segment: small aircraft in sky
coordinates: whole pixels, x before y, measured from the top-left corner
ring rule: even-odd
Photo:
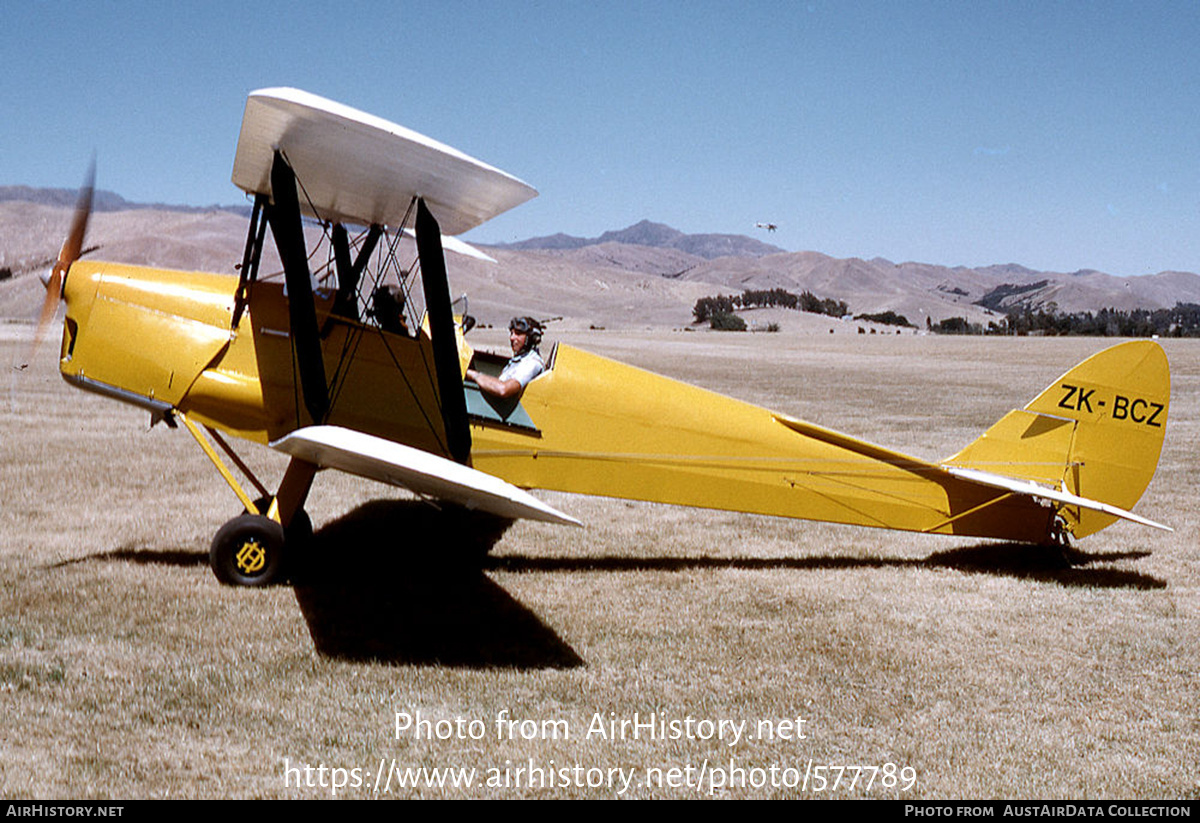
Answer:
[[[778,228],[777,224],[771,223],[758,222],[754,225],[758,228],[765,229],[769,232],[775,232]]]
[[[578,520],[529,494],[528,489],[545,489],[913,531],[1057,545],[1095,533],[1119,519],[1167,529],[1131,511],[1155,473],[1166,427],[1171,380],[1164,350],[1152,341],[1125,342],[1088,358],[953,456],[931,462],[560,344],[546,356],[547,368],[517,397],[499,401],[465,378],[467,369],[498,375],[506,359],[471,348],[451,300],[444,251],[481,255],[454,237],[537,195],[533,188],[513,176],[402,126],[296,89],[270,88],[249,95],[233,167],[233,182],[255,199],[237,275],[156,269],[81,258],[91,203],[92,179],[85,185],[66,241],[50,274],[37,337],[41,337],[61,298],[66,304],[58,368],[69,384],[148,410],[153,419],[188,430],[245,508],[216,532],[209,559],[218,580],[233,585],[266,585],[286,578],[289,554],[312,533],[304,507],[318,470],[332,468],[408,489],[417,495],[504,517],[579,526]],[[274,492],[256,477],[230,444],[230,437],[262,444],[290,456],[288,467]],[[261,272],[268,229],[283,267],[282,283]],[[309,247],[306,227],[320,226],[325,258]],[[416,260],[402,257],[414,237]]]

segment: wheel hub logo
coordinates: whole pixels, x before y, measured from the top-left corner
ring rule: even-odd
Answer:
[[[266,553],[262,545],[256,539],[244,543],[237,553],[235,559],[238,567],[243,573],[252,574],[262,571],[266,564]]]

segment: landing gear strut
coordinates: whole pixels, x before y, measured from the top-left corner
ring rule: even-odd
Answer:
[[[1076,564],[1078,555],[1076,551],[1071,544],[1071,534],[1064,519],[1061,514],[1056,514],[1050,529],[1049,538],[1046,544],[1047,548],[1057,551],[1063,563],[1069,566]]]
[[[244,513],[224,524],[213,539],[210,549],[210,565],[219,582],[230,585],[261,587],[283,582],[295,569],[297,556],[310,541],[313,533],[311,521],[303,508],[318,466],[296,457],[291,460],[280,483],[277,494],[272,496],[215,430],[206,426],[209,437],[221,447],[261,495],[257,500],[251,498],[222,460],[200,429],[184,412],[174,409],[171,418],[182,421],[246,508]]]
[[[1066,526],[1066,522],[1061,515],[1055,515],[1053,522],[1051,526],[1050,535],[1051,544],[1065,551],[1071,550],[1070,533]]]

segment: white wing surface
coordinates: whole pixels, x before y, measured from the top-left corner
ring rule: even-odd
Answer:
[[[465,507],[513,519],[529,519],[568,525],[582,525],[579,521],[546,504],[524,491],[498,478],[430,453],[370,435],[336,426],[318,425],[299,429],[269,444],[275,449],[325,468],[332,468],[408,489],[418,494],[456,503]]]
[[[365,225],[376,224],[400,226],[414,196],[423,197],[445,235],[458,235],[536,196],[536,190],[519,179],[437,141],[389,121],[295,88],[270,88],[252,92],[248,97],[233,169],[233,183],[248,193],[271,195],[270,171],[275,149],[282,150],[301,184],[300,203],[303,211],[319,218]]]

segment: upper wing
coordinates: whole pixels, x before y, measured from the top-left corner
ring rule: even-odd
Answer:
[[[271,194],[270,170],[275,150],[282,151],[304,188],[301,209],[324,220],[400,226],[414,197],[423,197],[446,235],[458,235],[534,197],[537,191],[517,178],[439,142],[381,118],[294,88],[270,88],[252,92],[248,97],[233,170],[233,183],[249,193]]]
[[[335,426],[319,425],[299,429],[269,444],[275,449],[323,467],[333,468],[408,489],[418,494],[450,501],[467,507],[514,519],[524,518],[568,525],[581,525],[579,521],[544,503],[518,488],[495,477],[421,450],[363,433]]]

